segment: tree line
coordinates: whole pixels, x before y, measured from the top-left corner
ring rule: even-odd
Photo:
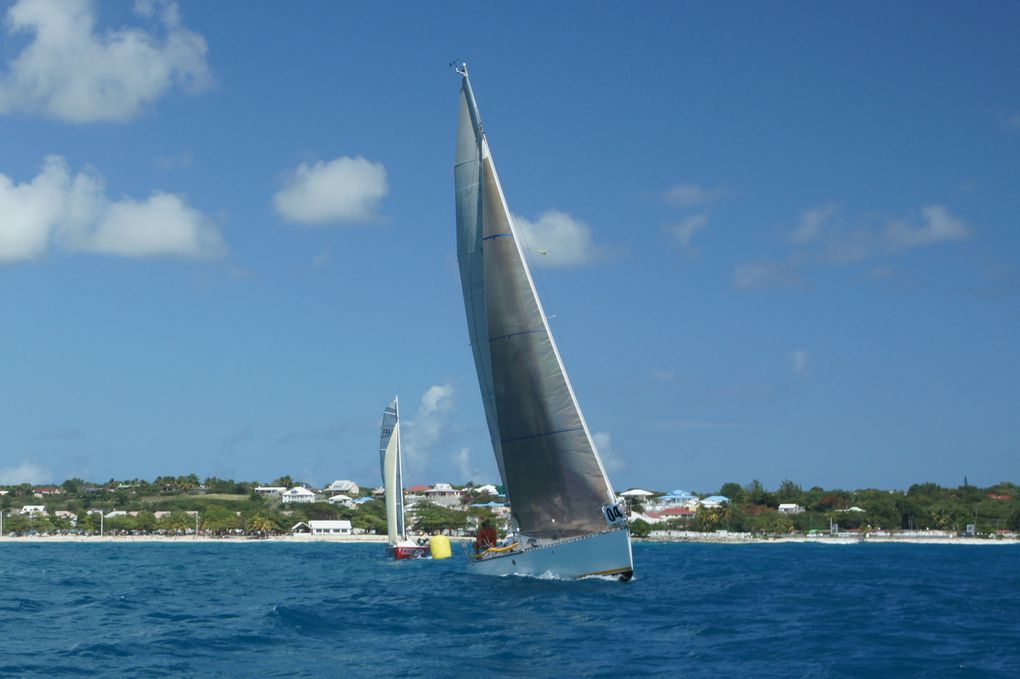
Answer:
[[[758,479],[744,485],[734,482],[724,483],[716,494],[729,498],[729,502],[717,508],[699,507],[693,517],[669,520],[665,527],[707,531],[724,529],[760,533],[777,533],[827,531],[833,526],[854,530],[931,530],[962,531],[972,524],[978,534],[989,534],[1003,530],[1020,531],[1020,487],[1010,481],[983,488],[971,485],[965,479],[963,485],[956,487],[943,487],[933,483],[914,484],[904,491],[873,489],[845,490],[814,487],[805,490],[794,481],[784,480],[775,491],[769,491]],[[777,512],[780,504],[794,504],[805,511],[793,514]],[[652,530],[652,526],[643,521],[635,528],[638,534]],[[631,507],[641,511],[643,503],[639,502]]]

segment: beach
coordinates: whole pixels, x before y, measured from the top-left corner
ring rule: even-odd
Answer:
[[[719,534],[713,533],[700,534],[691,532],[681,535],[641,538],[632,538],[634,542],[655,543],[679,543],[688,542],[722,544],[779,544],[808,543],[832,545],[847,545],[867,543],[882,544],[952,545],[1018,545],[1020,541],[1015,537],[989,538],[953,536],[916,536],[870,535],[862,537],[856,536],[758,536],[740,533]],[[0,543],[231,543],[308,543],[313,542],[336,543],[370,543],[385,544],[388,540],[386,535],[315,535],[300,534],[262,537],[187,535],[173,536],[159,535],[72,535],[0,536]],[[469,542],[475,539],[471,536],[448,536],[452,542]]]

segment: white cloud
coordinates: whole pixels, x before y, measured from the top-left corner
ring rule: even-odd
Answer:
[[[809,368],[809,354],[806,350],[800,349],[793,351],[790,355],[790,359],[794,373],[800,376],[807,375]]]
[[[592,434],[592,438],[606,471],[613,471],[625,468],[625,463],[623,459],[613,447],[611,436],[609,432],[597,432]]]
[[[590,227],[585,223],[557,210],[551,210],[544,213],[534,222],[517,215],[513,216],[514,224],[523,241],[524,248],[535,254],[532,260],[536,265],[552,267],[566,267],[590,264],[598,260],[601,254],[599,249],[594,243]]]
[[[283,188],[274,195],[274,203],[278,214],[288,221],[306,224],[322,224],[332,222],[359,222],[373,220],[380,201],[388,192],[385,167],[380,163],[374,163],[362,157],[350,157],[344,156],[327,162],[303,163],[285,175]]]
[[[423,467],[431,448],[441,440],[449,426],[449,414],[453,411],[454,401],[454,388],[451,384],[432,385],[422,397],[417,414],[412,419],[402,418],[403,443],[406,456],[419,471]]]
[[[663,195],[663,200],[668,204],[682,208],[688,208],[707,204],[712,202],[722,195],[722,188],[708,188],[692,183],[682,183],[669,188]]]
[[[202,36],[183,27],[176,4],[172,2],[136,2],[136,13],[148,18],[158,18],[162,26],[161,35],[138,28],[124,27],[97,33],[95,5],[89,0],[20,0],[8,10],[6,18],[7,32],[12,36],[23,33],[32,34],[31,42],[9,63],[7,72],[0,76],[0,113],[17,111],[40,112],[53,119],[75,123],[129,120],[175,85],[194,91],[208,85],[211,79],[206,59],[207,44]]]
[[[805,289],[811,287],[801,275],[798,266],[792,261],[761,260],[742,264],[735,269],[733,281],[733,286],[738,289],[748,290],[772,287],[781,287]]]
[[[463,447],[453,454],[453,460],[456,465],[462,481],[478,481],[481,476],[481,471],[471,463],[470,451],[467,447]]]
[[[791,236],[791,242],[796,245],[816,240],[822,235],[827,225],[836,213],[838,208],[834,203],[818,208],[803,210],[800,215],[800,220],[797,228]]]
[[[673,383],[677,381],[677,376],[675,372],[671,370],[660,368],[651,370],[651,376],[655,381],[663,383]]]
[[[964,221],[951,215],[946,207],[939,205],[921,207],[922,224],[912,225],[904,221],[894,221],[889,223],[884,233],[884,240],[889,249],[896,251],[948,241],[968,239],[971,233]]]
[[[692,248],[691,241],[695,233],[704,230],[708,225],[708,218],[705,213],[688,216],[676,224],[665,226],[666,231],[673,235],[674,239],[684,248],[688,249]]]
[[[25,460],[19,466],[0,469],[0,485],[15,485],[24,483],[37,484],[52,481],[51,475],[49,470],[31,461]]]
[[[320,250],[312,259],[312,266],[315,268],[322,268],[329,264],[332,259],[332,253],[330,248],[327,247]]]
[[[18,184],[0,173],[0,263],[37,258],[45,254],[52,245],[70,251],[92,252],[134,257],[153,256],[207,257],[221,254],[224,249],[222,238],[210,219],[186,204],[180,196],[156,191],[148,199],[111,201],[106,197],[103,177],[92,171],[85,171],[72,175],[65,160],[59,156],[49,156],[44,161],[42,171],[30,182]]]

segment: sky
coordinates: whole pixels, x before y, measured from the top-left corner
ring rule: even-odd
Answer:
[[[614,487],[716,491],[725,481],[900,489],[921,482],[988,485],[1020,476],[1020,4],[984,3],[412,3],[7,0],[0,13],[0,484],[143,478],[187,474],[269,482],[284,473],[318,486],[339,478],[378,485],[378,428],[384,406],[399,394],[408,483],[498,481],[468,340],[456,260],[452,165],[460,81],[448,63],[466,60],[495,160],[567,370]]]

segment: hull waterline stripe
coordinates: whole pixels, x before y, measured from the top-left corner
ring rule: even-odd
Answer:
[[[579,578],[594,576],[615,575],[634,571],[629,567],[624,567],[624,568],[588,573],[577,576]]]

